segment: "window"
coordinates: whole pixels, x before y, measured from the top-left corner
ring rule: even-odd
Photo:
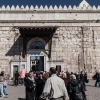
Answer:
[[[45,49],[45,47],[43,43],[39,41],[35,41],[31,43],[30,48],[31,49]]]

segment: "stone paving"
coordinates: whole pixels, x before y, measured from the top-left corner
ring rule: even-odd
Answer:
[[[87,89],[86,93],[87,97],[87,100],[100,100],[100,87],[94,87],[95,81],[91,80],[88,84],[85,85],[87,85]]]
[[[24,86],[16,86],[18,87],[12,86],[8,86],[8,92],[7,90],[8,95],[6,96],[9,98],[0,98],[0,100],[25,100],[25,90]],[[98,87],[94,87],[95,81],[93,80],[89,80],[91,81],[87,84],[85,85],[87,85],[87,89],[86,93],[87,97],[87,100],[100,100],[100,88]]]
[[[1,98],[0,100],[25,100],[25,90],[24,86],[16,86],[18,87],[14,86],[8,86],[7,95],[8,93],[7,97],[9,98]]]

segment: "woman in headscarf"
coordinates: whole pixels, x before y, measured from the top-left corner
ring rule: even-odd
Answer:
[[[33,72],[30,72],[28,76],[25,80],[26,94],[26,100],[34,100],[35,96],[35,83],[33,75]]]

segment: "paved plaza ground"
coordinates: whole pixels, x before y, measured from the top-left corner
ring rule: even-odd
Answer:
[[[0,100],[25,100],[25,87],[23,86],[16,86],[18,87],[12,86],[8,86],[8,90],[7,91],[8,95],[6,96],[9,98],[0,98]],[[87,85],[87,89],[86,93],[87,97],[87,100],[100,100],[100,88],[98,87],[94,87],[95,81],[94,80],[90,80],[88,84]]]

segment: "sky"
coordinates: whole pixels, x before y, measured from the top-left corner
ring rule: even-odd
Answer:
[[[19,5],[19,6],[24,5],[24,6],[29,5],[30,6],[31,5],[35,6],[36,5],[40,6],[41,5],[45,6],[46,5],[50,6],[50,5],[54,6],[55,5],[59,6],[60,5],[65,6],[63,5],[68,5],[66,6],[71,5],[73,6],[74,5],[78,6],[82,0],[0,0],[0,7],[2,7],[2,5],[6,5],[4,6],[11,5],[9,6],[16,5],[14,6]],[[96,5],[96,6],[100,5],[100,0],[86,0],[91,6]]]

